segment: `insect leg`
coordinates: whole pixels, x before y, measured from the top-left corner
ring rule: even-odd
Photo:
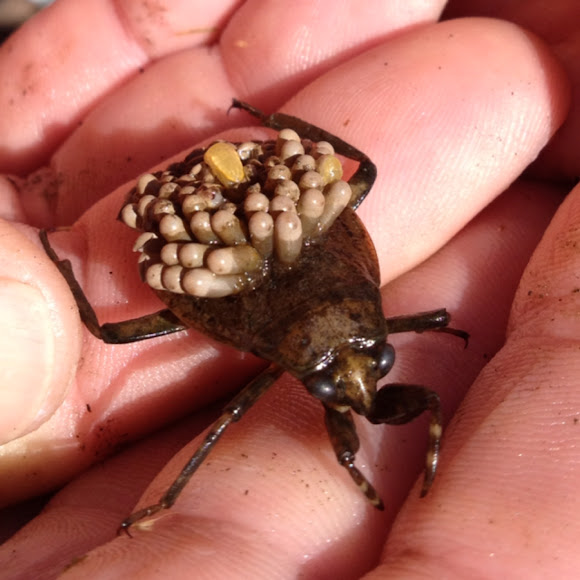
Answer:
[[[373,506],[380,510],[384,509],[383,503],[374,488],[354,464],[355,459],[355,455],[358,450],[360,445],[354,422],[350,411],[341,412],[329,407],[325,406],[325,424],[334,450],[338,461],[342,466],[346,468],[351,477]]]
[[[436,310],[407,315],[391,317],[386,318],[388,333],[415,332],[420,333],[426,331],[430,331],[441,332],[453,335],[463,339],[465,343],[466,348],[468,344],[469,334],[461,330],[447,327],[451,319],[445,308]]]
[[[76,301],[81,319],[87,328],[93,335],[106,343],[115,344],[129,343],[156,337],[183,330],[187,328],[170,310],[165,309],[155,313],[134,319],[113,323],[99,324],[97,317],[84,292],[75,277],[69,260],[60,260],[49,242],[46,230],[40,230],[39,236],[45,251],[64,277]]]
[[[424,480],[421,492],[421,498],[425,495],[431,486],[434,479],[437,468],[442,430],[442,417],[439,396],[433,391],[418,385],[396,384],[389,384],[377,392],[371,412],[367,417],[370,422],[377,424],[381,423],[393,425],[401,425],[409,422],[425,411],[431,411],[431,419],[429,429],[429,439]]]
[[[276,364],[272,364],[248,384],[225,408],[221,416],[213,425],[203,441],[194,454],[184,467],[179,475],[161,498],[158,503],[139,510],[129,516],[121,525],[121,530],[128,532],[129,527],[141,520],[173,505],[185,486],[230,424],[239,421],[242,417],[279,377],[283,373],[283,369]]]
[[[359,162],[359,167],[349,181],[353,193],[349,204],[352,209],[356,209],[364,199],[372,187],[377,175],[376,167],[366,154],[334,135],[316,126],[295,117],[281,113],[275,113],[269,116],[248,104],[233,98],[231,107],[244,110],[259,119],[264,126],[277,130],[288,128],[296,130],[301,137],[314,141],[328,141],[334,148],[336,153]]]

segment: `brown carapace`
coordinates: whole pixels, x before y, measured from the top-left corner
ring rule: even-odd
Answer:
[[[300,379],[311,394],[324,405],[326,425],[337,458],[375,508],[384,509],[377,492],[354,464],[359,445],[351,410],[367,418],[371,423],[405,424],[427,410],[432,414],[422,496],[430,489],[437,467],[442,426],[439,396],[434,392],[420,385],[390,384],[377,390],[377,381],[386,375],[394,363],[394,349],[387,341],[388,333],[438,331],[468,339],[466,332],[449,328],[449,316],[445,309],[385,319],[381,305],[379,269],[373,242],[354,212],[372,187],[377,168],[365,154],[330,133],[291,116],[281,114],[267,115],[235,99],[231,107],[242,109],[257,117],[263,125],[279,131],[276,141],[236,143],[218,142],[189,154],[182,162],[174,163],[164,171],[141,176],[118,216],[126,225],[141,231],[134,248],[138,252],[141,275],[168,308],[137,319],[100,325],[67,260],[60,260],[51,248],[45,231],[40,234],[46,251],[66,279],[77,302],[83,322],[96,337],[108,343],[119,344],[151,338],[193,327],[217,340],[262,357],[272,364],[237,394],[211,428],[199,448],[158,503],[131,514],[120,527],[127,531],[131,525],[173,504],[189,480],[230,424],[238,420],[285,371]],[[342,164],[336,154],[358,162],[358,168],[348,182],[342,180]]]

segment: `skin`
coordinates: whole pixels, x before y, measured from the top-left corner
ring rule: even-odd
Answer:
[[[501,20],[471,19],[437,23],[444,6],[437,2],[357,4],[357,11],[329,2],[267,3],[213,3],[212,14],[192,1],[161,3],[145,14],[142,2],[63,1],[33,20],[0,49],[0,169],[25,177],[48,164],[57,177],[51,190],[44,181],[4,179],[0,182],[0,254],[1,336],[0,501],[7,505],[65,485],[41,513],[0,548],[0,560],[7,576],[53,578],[74,561],[63,577],[183,577],[195,569],[196,577],[411,578],[574,577],[578,568],[578,434],[580,427],[577,251],[580,190],[570,184],[580,171],[576,138],[580,114],[569,88],[580,81],[576,1],[553,1],[547,18],[539,2],[454,2],[445,9],[449,16],[493,16]],[[120,320],[154,311],[160,304],[138,279],[132,232],[114,220],[131,179],[170,156],[215,137],[246,139],[268,136],[243,114],[224,114],[233,95],[269,112],[278,109],[320,125],[365,151],[380,169],[377,184],[358,211],[376,245],[381,265],[385,311],[392,316],[445,306],[454,315],[454,325],[472,333],[469,349],[450,336],[428,335],[393,337],[398,359],[387,380],[423,384],[439,391],[448,420],[438,478],[426,499],[418,497],[427,425],[425,417],[404,428],[359,424],[362,447],[357,462],[383,496],[386,512],[373,511],[335,459],[323,427],[321,406],[287,375],[226,436],[171,510],[129,537],[115,535],[118,523],[136,507],[154,502],[176,475],[216,411],[263,363],[190,332],[131,345],[107,347],[81,327],[68,288],[40,248],[36,227],[73,226],[50,237],[57,252],[69,259],[102,321]],[[1,517],[7,535],[22,518],[22,504]],[[96,464],[122,445],[122,453]],[[525,24],[537,37],[513,24]]]

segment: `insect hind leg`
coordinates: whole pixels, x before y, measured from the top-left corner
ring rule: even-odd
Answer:
[[[212,426],[203,441],[175,480],[156,504],[150,505],[135,512],[122,522],[120,530],[129,534],[129,528],[137,522],[173,505],[193,475],[201,465],[231,423],[236,422],[245,414],[280,376],[283,372],[282,368],[275,364],[271,365],[255,378],[241,391],[235,397],[225,408],[221,416]]]

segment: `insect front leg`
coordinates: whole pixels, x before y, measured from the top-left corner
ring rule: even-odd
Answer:
[[[166,309],[139,318],[113,323],[107,323],[100,325],[96,315],[85,294],[75,277],[69,260],[60,260],[50,244],[45,230],[40,230],[39,236],[45,251],[64,277],[76,301],[81,319],[87,328],[93,335],[106,343],[115,344],[129,343],[156,337],[184,330],[187,328],[170,310]]]
[[[442,416],[439,396],[433,391],[418,385],[396,384],[390,384],[377,391],[371,412],[367,417],[370,422],[377,424],[401,425],[411,421],[425,411],[431,411],[431,419],[429,429],[429,439],[424,480],[421,492],[421,497],[425,496],[433,482],[437,468],[442,430]]]
[[[325,406],[325,424],[334,450],[338,461],[342,466],[346,468],[351,477],[373,506],[380,510],[384,510],[384,505],[375,489],[354,464],[356,453],[360,446],[359,440],[354,422],[350,411],[340,412],[332,408]]]
[[[375,164],[361,151],[334,135],[314,125],[308,123],[298,118],[282,113],[275,113],[268,116],[248,104],[233,98],[231,107],[244,110],[260,120],[264,126],[277,130],[287,128],[295,130],[301,137],[315,142],[326,141],[332,145],[337,153],[358,162],[360,166],[349,181],[352,193],[349,205],[352,209],[356,209],[364,199],[372,187],[376,178],[377,172]]]
[[[239,421],[242,417],[283,373],[283,369],[276,364],[272,364],[254,379],[227,405],[219,419],[213,424],[205,438],[192,457],[184,467],[179,475],[157,503],[137,511],[129,516],[121,525],[121,530],[128,532],[129,527],[139,521],[173,505],[188,482],[232,422]]]

